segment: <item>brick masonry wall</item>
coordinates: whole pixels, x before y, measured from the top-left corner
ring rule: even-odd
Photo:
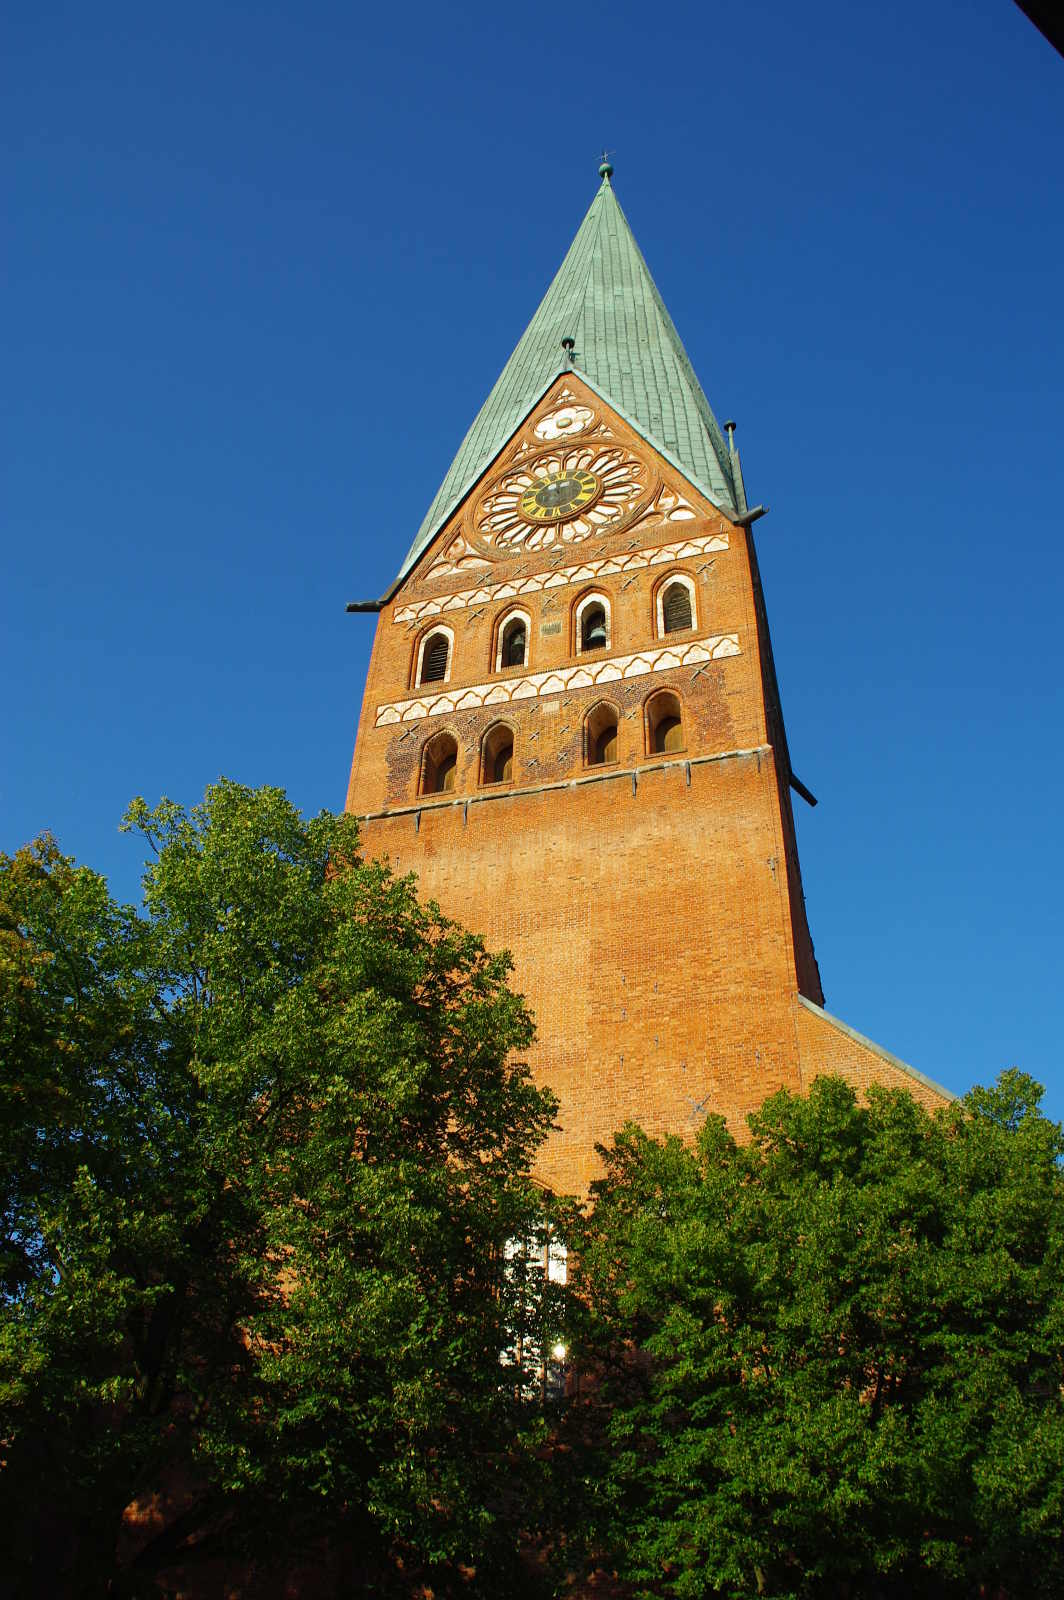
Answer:
[[[419,874],[424,895],[516,959],[515,985],[528,999],[539,1029],[531,1060],[535,1077],[558,1093],[560,1128],[543,1155],[538,1176],[552,1188],[581,1193],[599,1170],[594,1147],[632,1118],[653,1134],[693,1133],[711,1110],[722,1113],[741,1136],[746,1114],[778,1087],[800,1088],[803,1063],[822,1049],[801,1012],[797,991],[822,999],[805,912],[790,803],[789,770],[751,534],[722,515],[571,374],[558,382],[503,453],[512,463],[565,388],[597,413],[661,488],[651,507],[609,534],[483,557],[475,538],[476,487],[380,614],[353,759],[346,808],[362,817],[366,854]],[[666,757],[653,753],[649,732],[652,698],[665,689],[682,708],[683,749]],[[656,609],[661,586],[678,573],[694,586],[693,627],[663,636]],[[618,717],[616,763],[589,767],[587,717],[604,700]],[[576,609],[592,591],[609,602],[610,626],[606,647],[580,654]],[[426,754],[441,733],[454,740],[458,754],[453,793],[425,794]],[[499,628],[515,607],[529,618],[529,656],[520,667],[496,668]],[[504,721],[514,737],[513,772],[508,783],[488,783],[482,756],[486,735]],[[416,668],[424,641],[442,624],[452,636],[446,681],[419,686]],[[859,1077],[864,1058],[834,1041],[826,1055]],[[573,571],[595,561],[610,570]]]
[[[822,1014],[799,1002],[795,1011],[801,1066],[801,1084],[804,1091],[820,1075],[840,1075],[862,1095],[872,1085],[907,1091],[928,1110],[934,1110],[948,1103],[951,1097],[946,1091],[909,1069],[901,1062],[869,1041],[861,1040],[836,1019]]]
[[[581,1193],[599,1169],[594,1147],[632,1118],[656,1136],[675,1131],[693,1134],[711,1109],[725,1113],[739,1132],[746,1113],[777,1087],[799,1087],[797,1042],[793,1017],[794,968],[778,832],[773,823],[775,779],[770,753],[696,764],[675,763],[640,773],[635,791],[628,772],[558,791],[510,794],[473,804],[438,802],[414,814],[377,818],[364,824],[367,855],[384,856],[397,871],[417,870],[424,894],[515,957],[514,986],[530,1000],[539,1034],[531,1058],[536,1078],[561,1097],[560,1127],[543,1156],[538,1176],[554,1189]]]

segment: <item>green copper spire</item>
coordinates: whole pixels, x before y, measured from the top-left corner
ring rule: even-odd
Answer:
[[[653,446],[728,515],[741,514],[746,505],[736,472],[736,458],[731,454],[609,183],[613,167],[603,159],[601,185],[549,289],[461,445],[404,562],[401,580],[557,375],[570,369],[585,380]]]

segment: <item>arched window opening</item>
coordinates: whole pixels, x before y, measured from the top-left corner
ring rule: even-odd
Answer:
[[[692,624],[691,596],[685,584],[675,581],[666,586],[663,596],[663,630],[666,634],[691,628]]]
[[[574,642],[576,655],[610,647],[610,603],[607,597],[601,593],[586,594],[576,605],[574,615]]]
[[[512,782],[514,766],[514,733],[506,724],[499,724],[490,730],[483,740],[481,760],[481,784],[486,785]]]
[[[649,703],[647,713],[648,735],[648,751],[652,754],[672,754],[684,751],[685,743],[681,706],[678,697],[670,692],[663,692],[653,697]]]
[[[503,630],[501,650],[501,663],[502,667],[525,666],[527,658],[527,631],[524,619],[516,617],[507,622]]]
[[[615,762],[617,758],[618,717],[615,708],[606,701],[593,708],[587,717],[585,727],[586,739],[585,744],[587,765],[593,766]]]
[[[443,681],[447,675],[450,641],[447,635],[440,631],[431,635],[425,642],[423,647],[421,671],[419,679],[420,684]]]
[[[605,608],[600,604],[594,604],[586,609],[581,615],[581,647],[584,652],[605,647],[607,643],[607,622]]]
[[[457,767],[457,744],[453,737],[439,734],[426,748],[423,760],[422,794],[433,794],[452,792],[455,786]]]

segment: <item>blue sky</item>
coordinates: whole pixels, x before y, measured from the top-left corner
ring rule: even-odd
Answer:
[[[4,295],[3,459],[5,758],[0,776],[0,849],[47,829],[134,899],[141,862],[116,823],[133,794],[194,802],[217,775],[280,784],[307,810],[341,806],[373,625],[342,608],[387,586],[469,423],[539,300],[595,192],[600,148],[614,150],[616,190],[718,417],[736,417],[750,499],[772,507],[757,533],[794,765],[821,805],[797,810],[806,892],[829,1008],[958,1091],[1016,1063],[1048,1085],[1047,1108],[1063,1118],[1061,936],[1062,648],[1064,63],[1008,0],[798,8],[780,3],[603,7],[65,6],[43,3],[6,16],[2,90]]]

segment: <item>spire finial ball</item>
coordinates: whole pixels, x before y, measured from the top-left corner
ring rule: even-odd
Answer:
[[[612,177],[614,170],[613,165],[609,158],[609,152],[603,150],[600,163],[598,170],[600,177],[607,180]]]

